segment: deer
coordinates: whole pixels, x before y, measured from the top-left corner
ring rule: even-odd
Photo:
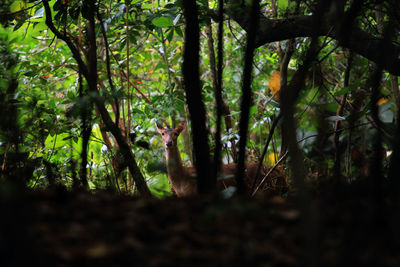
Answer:
[[[183,165],[179,150],[177,141],[179,136],[186,128],[187,123],[184,121],[179,122],[176,128],[170,128],[164,120],[165,127],[156,122],[157,131],[162,135],[162,142],[165,152],[166,163],[168,178],[171,185],[171,191],[178,197],[182,197],[193,196],[197,194],[197,184],[196,169],[193,167],[187,167]],[[264,164],[258,169],[259,164],[255,162],[248,162],[245,166],[245,175],[244,179],[248,194],[257,175],[257,181],[266,181],[258,192],[279,193],[281,193],[287,190],[287,184],[285,176],[280,169],[273,169]],[[236,174],[236,164],[221,165],[220,174],[222,178],[217,180],[217,189],[221,191],[236,184],[235,176]]]

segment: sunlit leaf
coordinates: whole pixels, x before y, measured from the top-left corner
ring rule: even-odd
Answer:
[[[271,75],[270,77],[270,81],[269,81],[268,85],[272,93],[277,98],[278,93],[279,95],[280,87],[280,71],[274,71]]]
[[[377,102],[377,106],[381,106],[383,104],[388,102],[388,98],[380,98]]]
[[[278,1],[277,3],[280,9],[286,9],[288,6],[288,0],[278,0]]]
[[[276,163],[277,154],[275,153],[269,153],[268,156],[268,160],[269,164],[270,164],[272,165]]]
[[[34,15],[35,16],[33,16],[29,19],[34,19],[41,18],[43,17],[44,11],[43,7],[37,10],[36,11]]]
[[[326,118],[326,120],[331,121],[340,121],[345,120],[345,117],[339,116],[330,116]]]
[[[179,21],[180,17],[181,19],[181,14],[179,14],[174,18],[173,23],[173,25],[176,25]]]
[[[15,1],[11,4],[10,8],[10,12],[15,12],[19,11],[25,7],[25,5],[24,1]]]
[[[171,18],[167,17],[160,17],[152,20],[152,24],[158,27],[162,27],[161,28],[165,27],[169,27],[173,25],[173,20]]]
[[[152,9],[153,7],[152,3],[148,3],[150,4],[146,4],[142,5],[142,9]]]

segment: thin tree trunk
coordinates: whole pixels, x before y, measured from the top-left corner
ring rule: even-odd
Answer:
[[[81,162],[80,167],[80,176],[83,187],[87,190],[88,188],[87,171],[87,167],[88,147],[91,130],[92,129],[90,120],[91,108],[91,103],[89,106],[82,104],[87,101],[92,102],[87,98],[85,96],[83,90],[82,80],[82,76],[79,71],[79,86],[80,96],[81,106],[80,104],[81,110],[81,114],[82,128],[81,126],[82,142]]]
[[[252,105],[252,91],[251,87],[252,77],[252,70],[254,53],[256,33],[257,32],[260,4],[258,0],[253,0],[251,4],[251,10],[250,19],[251,17],[250,27],[247,36],[247,41],[246,45],[244,69],[243,73],[242,92],[242,97],[240,109],[241,113],[239,125],[239,134],[240,138],[239,143],[239,151],[237,169],[237,174],[236,178],[238,194],[244,195],[246,192],[244,182],[245,166],[246,146],[248,133],[248,129],[250,108]]]
[[[294,50],[294,47],[295,39],[290,39],[286,51],[283,53],[281,50],[280,57],[281,61],[280,68],[280,89],[281,89],[287,86],[288,78],[288,66]],[[288,146],[287,144],[287,140],[286,139],[282,133],[282,129],[283,125],[281,125],[280,130],[282,138],[282,142],[281,147],[279,158],[283,157],[284,154],[286,154]]]
[[[340,140],[339,142],[340,135],[340,131],[339,130],[341,122],[338,119],[335,123],[334,130],[334,137],[333,135],[335,151],[334,162],[334,177],[338,180],[341,176],[341,160],[342,150],[340,147]],[[347,61],[347,65],[346,67],[343,87],[349,87],[350,81],[350,74],[352,66],[353,58],[353,53],[350,52],[350,54]],[[340,104],[336,113],[337,116],[342,116],[344,111],[347,100],[347,93],[343,95],[341,99]]]
[[[214,95],[216,100],[216,130],[215,134],[214,163],[214,171],[213,175],[217,177],[220,170],[221,159],[220,154],[221,156],[221,118],[223,111],[222,86],[222,71],[223,49],[223,41],[222,37],[223,33],[223,1],[219,1],[219,16],[218,39],[218,71],[217,71],[214,48],[214,42],[212,34],[212,28],[211,19],[208,20],[206,27],[207,42],[208,46],[212,81],[214,91]]]
[[[210,165],[210,152],[208,140],[208,132],[205,124],[206,116],[204,103],[202,99],[202,95],[199,78],[199,30],[198,11],[196,1],[192,0],[185,0],[183,3],[183,10],[186,21],[185,36],[184,59],[183,66],[184,86],[186,94],[186,99],[190,114],[195,158],[195,163],[198,181],[198,187],[199,193],[207,193],[214,190],[216,185],[216,177],[211,176],[209,165]]]

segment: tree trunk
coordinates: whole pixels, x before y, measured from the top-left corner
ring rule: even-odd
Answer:
[[[208,140],[208,132],[205,125],[206,118],[204,102],[203,103],[199,77],[199,26],[197,6],[196,1],[192,0],[185,0],[183,4],[184,15],[186,20],[185,36],[184,57],[183,67],[184,85],[186,95],[186,99],[190,114],[195,158],[195,163],[198,181],[198,187],[199,193],[207,193],[215,189],[216,183],[216,176],[212,177],[210,170],[210,152]]]

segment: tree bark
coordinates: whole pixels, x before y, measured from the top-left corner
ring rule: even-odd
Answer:
[[[245,194],[244,176],[245,172],[245,156],[247,140],[250,109],[252,105],[252,91],[251,87],[252,77],[252,71],[254,52],[255,47],[256,33],[258,25],[258,18],[256,15],[259,11],[260,5],[259,0],[253,0],[252,3],[250,12],[252,19],[250,22],[250,28],[247,34],[247,40],[245,54],[242,87],[242,96],[240,108],[241,112],[240,116],[239,129],[239,134],[240,138],[239,143],[239,150],[237,168],[237,174],[236,178],[237,188],[239,194]]]
[[[186,94],[186,98],[191,120],[191,126],[193,137],[193,142],[195,157],[195,164],[197,175],[199,193],[207,193],[214,190],[216,185],[216,177],[210,174],[210,150],[208,140],[208,132],[205,124],[206,120],[205,107],[202,98],[202,94],[200,86],[199,73],[199,30],[198,11],[196,1],[192,0],[185,0],[183,3],[183,9],[186,22],[185,35],[184,58],[183,66],[184,86]]]

